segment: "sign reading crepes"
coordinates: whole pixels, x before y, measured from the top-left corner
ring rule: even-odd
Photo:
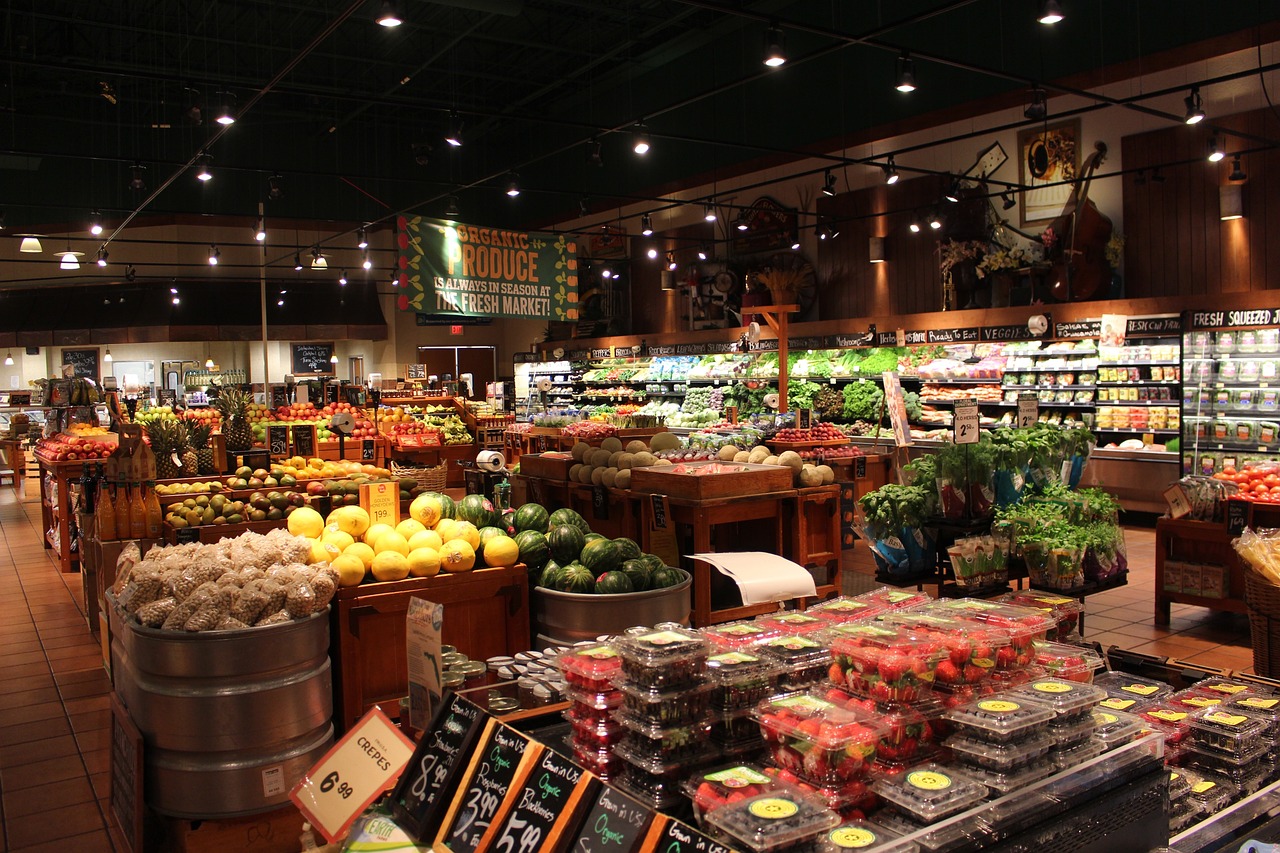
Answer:
[[[578,318],[578,287],[577,244],[565,235],[516,231],[450,223],[418,217],[399,217],[397,224],[399,250],[398,309],[407,311],[489,317],[509,317],[573,322]]]

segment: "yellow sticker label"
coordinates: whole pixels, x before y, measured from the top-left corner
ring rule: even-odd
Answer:
[[[1233,695],[1249,689],[1249,685],[1224,683],[1219,682],[1214,684],[1209,685],[1205,688],[1216,692],[1220,692],[1229,695]]]
[[[1154,685],[1130,684],[1121,687],[1121,691],[1143,696],[1149,696],[1154,694],[1159,691],[1159,687]]]
[[[1253,709],[1268,710],[1275,708],[1280,703],[1280,699],[1267,699],[1255,697],[1248,697],[1237,701],[1239,705]]]
[[[901,603],[915,598],[916,594],[896,590],[892,590],[885,593],[885,598],[892,603]]]
[[[1112,714],[1104,712],[1098,712],[1093,715],[1096,722],[1097,722],[1103,725],[1110,725],[1118,722],[1119,718]]]
[[[1160,709],[1148,712],[1149,716],[1168,722],[1179,722],[1185,719],[1187,715],[1186,713]]]
[[[1003,700],[984,700],[979,702],[977,707],[981,710],[996,713],[1008,713],[1018,710],[1021,706],[1014,702]]]
[[[716,633],[722,634],[728,636],[749,636],[764,633],[764,630],[758,626],[749,624],[738,624],[715,629]]]
[[[659,646],[677,643],[687,642],[688,638],[680,634],[670,631],[663,631],[645,635],[640,637],[640,641]]]
[[[865,603],[849,600],[844,600],[835,602],[822,606],[817,609],[833,612],[854,612],[868,607]]]
[[[831,831],[827,837],[833,846],[844,849],[857,849],[869,847],[877,842],[877,836],[869,830],[861,827],[842,827]]]
[[[1203,708],[1212,707],[1221,704],[1222,700],[1217,698],[1189,696],[1184,697],[1179,700],[1182,704],[1198,708]]]
[[[1033,685],[1033,689],[1043,693],[1056,694],[1064,694],[1073,691],[1074,688],[1068,684],[1057,682],[1039,682]]]
[[[1115,710],[1124,711],[1129,709],[1136,704],[1136,700],[1132,700],[1116,698],[1109,698],[1099,702],[1099,705]]]
[[[929,791],[938,791],[948,789],[953,783],[951,778],[941,772],[921,770],[909,773],[906,779],[907,783],[919,789]]]
[[[1201,794],[1211,790],[1216,787],[1216,783],[1211,781],[1202,781],[1192,785],[1191,789],[1194,793]]]
[[[768,820],[779,820],[791,817],[798,813],[799,807],[795,802],[780,798],[766,798],[753,802],[749,807],[749,812],[756,817]]]
[[[995,660],[988,658],[976,658],[971,661],[973,665],[986,669],[994,668],[995,664]]]
[[[1214,712],[1204,716],[1205,720],[1226,726],[1235,727],[1239,726],[1248,721],[1248,717],[1241,715],[1233,715],[1222,712]]]
[[[582,656],[597,659],[609,659],[617,656],[616,651],[608,647],[601,646],[590,649],[580,653]]]

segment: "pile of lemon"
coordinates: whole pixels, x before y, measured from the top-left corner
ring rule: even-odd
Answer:
[[[288,516],[288,532],[312,539],[311,563],[327,562],[338,572],[340,586],[355,586],[367,581],[391,581],[414,577],[431,577],[441,572],[454,573],[470,571],[480,566],[493,568],[514,566],[519,560],[519,548],[513,539],[505,535],[490,536],[481,547],[481,532],[469,522],[443,517],[444,511],[440,502],[429,495],[421,495],[410,505],[410,516],[394,527],[387,524],[372,524],[368,513],[360,506],[346,506],[333,510],[326,519],[311,507],[300,507]]]

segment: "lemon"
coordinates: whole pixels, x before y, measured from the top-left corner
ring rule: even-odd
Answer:
[[[366,570],[371,566],[375,553],[372,547],[362,542],[356,542],[343,551],[343,556],[352,556],[360,560]]]
[[[465,539],[458,538],[445,542],[439,552],[441,570],[447,572],[463,572],[471,570],[475,564],[475,550]]]
[[[321,538],[322,542],[334,544],[340,552],[345,552],[347,548],[354,544],[354,538],[349,534],[340,530],[335,530],[328,526]]]
[[[439,553],[431,548],[423,547],[410,551],[407,557],[410,575],[414,577],[433,577],[440,571],[441,561]]]
[[[363,541],[376,549],[376,542],[379,537],[388,532],[393,532],[393,528],[389,525],[381,523],[371,525],[363,536]]]
[[[384,551],[375,556],[371,568],[374,578],[379,581],[391,581],[405,579],[409,573],[409,563],[406,555],[397,551]]]
[[[454,524],[449,536],[443,538],[446,543],[453,540],[461,539],[467,542],[473,550],[479,547],[480,541],[480,536],[479,531],[472,522],[460,521]]]
[[[339,585],[343,587],[357,586],[364,580],[366,573],[366,568],[361,560],[356,556],[344,553],[331,561],[332,568],[337,571],[339,576],[338,581]]]
[[[296,536],[304,536],[314,539],[319,539],[324,529],[324,519],[316,510],[304,506],[296,509],[288,515],[287,526],[290,533]]]
[[[441,536],[435,530],[425,530],[416,533],[408,539],[409,546],[411,551],[420,548],[430,548],[437,551],[443,543]]]
[[[490,538],[485,544],[483,550],[483,559],[485,564],[490,567],[506,567],[513,566],[519,561],[519,548],[516,542],[508,536],[503,535]]]
[[[330,562],[341,554],[341,550],[334,544],[322,541],[317,541],[312,544],[309,562],[313,564],[326,562]]]
[[[438,499],[428,494],[424,494],[416,497],[410,505],[409,512],[412,519],[417,521],[427,528],[434,528],[439,522],[443,515],[443,506]]]
[[[380,554],[389,551],[396,551],[403,555],[407,556],[410,550],[407,540],[400,534],[393,530],[382,534],[374,545],[375,554]]]
[[[395,530],[405,537],[406,540],[411,539],[413,535],[426,529],[424,525],[410,517],[401,521],[396,525]]]

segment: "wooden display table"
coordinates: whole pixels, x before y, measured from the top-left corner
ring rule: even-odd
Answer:
[[[1244,569],[1230,542],[1236,537],[1229,533],[1224,524],[1180,519],[1160,518],[1156,526],[1154,622],[1158,625],[1168,625],[1170,620],[1170,604],[1175,602],[1237,613],[1246,613]],[[1225,597],[1211,597],[1166,589],[1168,576],[1183,566],[1199,566],[1203,564],[1225,573]]]
[[[435,467],[443,462],[447,464],[447,487],[465,488],[465,477],[463,465],[457,463],[474,461],[479,449],[475,443],[416,448],[392,448],[389,459],[418,466]]]
[[[522,563],[508,569],[490,569],[418,579],[368,584],[339,589],[331,605],[331,655],[334,671],[334,726],[341,735],[376,703],[395,703],[408,694],[406,616],[410,598],[419,597],[445,606],[441,639],[472,659],[482,661],[495,655],[512,655],[528,649],[531,641],[527,568]],[[394,717],[395,706],[384,709]]]
[[[15,491],[20,491],[26,468],[26,459],[23,447],[23,439],[0,439],[0,462],[11,470],[12,484]]]
[[[85,464],[83,460],[59,462],[46,459],[36,453],[39,470],[43,537],[46,548],[54,550],[58,558],[60,570],[65,574],[79,570],[79,554],[72,551],[72,504],[70,490],[70,481],[80,479]]]

